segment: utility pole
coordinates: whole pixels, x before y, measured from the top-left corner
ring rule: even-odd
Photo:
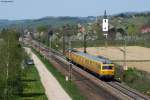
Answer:
[[[62,39],[63,39],[62,42],[63,54],[64,56],[65,54],[65,37],[63,36],[65,36],[64,33],[65,31],[66,33],[66,26],[63,26]]]
[[[88,23],[86,30],[85,32],[84,26],[82,30],[82,31],[84,35],[84,53],[87,53],[87,49],[86,51],[87,45],[87,37],[90,32],[91,28],[90,23]]]
[[[70,59],[69,61],[69,76],[70,82],[72,79],[72,64]],[[69,38],[69,58],[71,58],[71,40]]]
[[[105,48],[109,47],[108,46],[107,39],[108,41],[108,33],[104,33],[105,39]]]
[[[125,75],[124,71],[126,70],[126,41],[124,37],[124,49],[122,50],[123,52],[123,58],[124,64],[123,62],[122,71],[121,79],[123,82]]]
[[[52,34],[54,33],[51,34],[49,40],[50,38],[50,47],[52,50]]]
[[[50,36],[49,40],[50,44],[49,42],[49,48],[52,49],[52,43],[51,36]]]
[[[39,33],[39,53],[40,51],[40,31]]]
[[[79,28],[79,30],[83,35],[83,41],[84,51],[82,52],[87,53],[86,49],[87,45],[86,43],[87,35],[87,34],[84,27],[82,25],[78,24]]]
[[[124,35],[124,43],[123,50],[121,50],[123,49],[119,50],[123,52],[123,65],[121,69],[121,80],[124,80],[124,75],[125,75],[124,71],[127,70],[128,70],[126,59],[126,50],[127,52],[126,47],[126,39]]]
[[[84,33],[84,53],[87,53],[86,48],[87,48],[86,39],[87,35],[84,31],[83,35]]]
[[[53,36],[53,31],[51,29],[48,33],[48,42],[50,50],[52,47],[52,42],[51,44],[52,41],[51,40],[52,34]]]
[[[126,57],[126,39],[124,37],[124,68],[122,69],[127,70]]]

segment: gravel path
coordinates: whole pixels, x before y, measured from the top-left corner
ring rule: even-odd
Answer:
[[[48,100],[71,100],[71,98],[69,96],[63,89],[59,83],[51,73],[47,70],[45,66],[40,60],[31,50],[32,49],[26,48],[25,49],[29,54],[34,61],[36,67],[39,73],[41,80],[42,83],[45,89],[47,97],[48,97]]]

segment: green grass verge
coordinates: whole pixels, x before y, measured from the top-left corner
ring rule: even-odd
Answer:
[[[47,68],[55,77],[59,82],[64,89],[70,96],[73,100],[85,100],[85,97],[81,95],[79,89],[77,87],[72,81],[66,82],[64,74],[63,76],[62,73],[57,70],[52,64],[50,64],[48,60],[44,59],[44,57],[38,53],[35,49],[32,48],[32,50],[40,59],[45,65]]]
[[[150,95],[150,74],[149,74],[146,72],[131,68],[129,70],[125,71],[125,77],[124,82],[131,87],[135,89],[140,91],[141,92],[146,93],[144,94]]]
[[[129,68],[128,70],[124,72],[124,77],[123,82],[130,87],[139,91],[140,92],[150,96],[150,74],[144,71],[138,70],[134,68]],[[119,78],[120,77],[122,73],[121,74],[121,69],[118,67],[116,67],[116,78]]]
[[[40,78],[36,69],[35,66],[26,66],[24,70],[24,75],[23,73],[22,77],[23,91],[16,100],[48,100],[45,94],[45,92],[44,87],[43,87],[41,82],[40,79]]]

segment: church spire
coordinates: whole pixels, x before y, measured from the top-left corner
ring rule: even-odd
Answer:
[[[104,19],[107,19],[107,14],[105,9],[104,15]]]

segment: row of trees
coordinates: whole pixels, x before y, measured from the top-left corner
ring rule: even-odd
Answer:
[[[37,27],[37,31],[40,33],[44,33],[41,36],[42,39],[40,39],[44,41],[45,43],[47,39],[48,41],[49,34],[50,30],[53,30],[54,33],[59,33],[60,38],[61,37],[63,36],[63,32],[66,36],[71,36],[76,35],[80,32],[79,29],[78,25],[73,25],[68,24],[64,25],[64,26],[53,29],[52,26],[48,27],[49,26],[43,26]],[[130,36],[134,36],[140,33],[139,30],[140,32],[139,28],[140,29],[137,25],[131,24],[127,24],[125,28],[119,27],[116,28],[115,26],[109,29],[109,36],[111,40],[116,38],[113,36],[115,36],[117,32],[121,33],[122,36],[126,35]],[[103,39],[105,38],[102,31],[101,24],[99,24],[99,22],[97,23],[92,23],[85,25],[84,26],[86,32],[90,37],[94,35],[95,37],[96,35],[97,39]]]
[[[22,92],[21,76],[22,70],[21,66],[23,59],[23,48],[22,50],[21,46],[18,41],[18,33],[14,30],[3,29],[0,34],[0,100],[14,100],[18,94]]]
[[[94,40],[98,45],[98,42],[101,42],[102,45],[105,40],[105,37],[103,32],[102,31],[102,27],[100,23],[102,22],[93,22],[82,26],[75,24],[77,25],[67,24],[63,25],[62,27],[52,28],[52,26],[48,26],[44,25],[36,28],[38,29],[36,30],[39,34],[37,39],[44,43],[45,44],[49,45],[50,41],[48,40],[52,37],[53,42],[52,44],[55,49],[58,47],[63,48],[63,44],[62,43],[63,41],[68,41],[69,37],[76,45],[81,44],[81,41],[82,43],[84,37],[84,33],[86,33],[86,37],[87,41],[90,41],[94,43]],[[127,41],[132,42],[138,41],[138,40],[142,38],[140,32],[140,27],[137,25],[133,23],[126,23],[122,26],[124,27],[120,26],[121,27],[111,25],[112,24],[114,24],[110,21],[110,28],[108,33],[108,37],[107,40],[115,43],[122,43],[122,42],[126,36]],[[80,29],[82,27],[84,27],[85,32],[81,32]],[[123,23],[121,20],[120,24]],[[67,43],[69,42],[65,42]]]

